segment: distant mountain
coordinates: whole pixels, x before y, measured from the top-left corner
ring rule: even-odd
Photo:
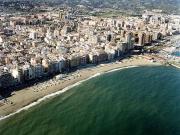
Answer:
[[[161,9],[165,11],[180,11],[180,0],[18,0],[21,1],[31,1],[38,2],[36,1],[43,2],[48,2],[52,4],[65,4],[74,6],[77,5],[82,5],[91,7],[96,8],[108,8],[121,9],[125,10],[130,9],[134,10],[149,9],[155,9],[153,8]],[[17,1],[15,0],[5,0],[8,1]]]
[[[176,10],[180,9],[180,0],[40,0],[42,1],[46,1],[58,3],[63,3],[73,5],[82,4],[80,5],[91,6],[97,8],[107,8],[124,9],[144,9],[149,8],[147,9],[156,8],[166,10]]]

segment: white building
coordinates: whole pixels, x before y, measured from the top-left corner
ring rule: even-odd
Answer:
[[[33,39],[33,40],[38,38],[38,34],[34,31],[32,31],[31,33],[30,31],[29,38],[32,39]]]
[[[60,57],[58,61],[59,67],[59,72],[62,72],[65,67],[65,59],[62,57]]]
[[[108,60],[113,60],[115,57],[115,53],[116,53],[114,49],[110,46],[106,45],[108,46],[105,46],[105,51],[108,55]]]
[[[23,70],[24,80],[28,81],[26,80],[31,80],[35,78],[35,74],[33,68],[29,65],[25,65],[23,66]]]

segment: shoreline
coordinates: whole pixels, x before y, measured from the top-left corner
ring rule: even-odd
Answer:
[[[15,94],[8,98],[9,101],[13,101],[13,104],[6,104],[2,106],[0,106],[0,121],[4,120],[21,112],[27,110],[36,105],[48,99],[56,97],[58,95],[62,94],[76,86],[77,86],[86,81],[93,78],[103,74],[117,71],[122,69],[131,68],[142,66],[159,66],[163,64],[159,63],[153,63],[142,57],[134,57],[132,58],[127,60],[127,59],[122,60],[122,62],[114,62],[105,64],[101,64],[97,66],[88,68],[82,69],[73,73],[74,74],[78,73],[81,76],[76,78],[68,80],[59,80],[55,83],[51,85],[47,88],[43,90],[36,93],[33,88],[34,86],[27,88],[24,89],[20,91],[16,91]],[[36,87],[42,87],[42,84],[40,84]],[[70,75],[69,75],[68,77],[74,77]],[[48,81],[46,82],[48,83],[52,80]]]
[[[180,66],[173,64],[169,64],[172,66],[176,68],[180,69]]]

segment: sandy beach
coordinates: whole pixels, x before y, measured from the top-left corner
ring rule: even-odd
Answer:
[[[7,115],[17,111],[18,110],[48,95],[54,93],[58,91],[63,91],[59,93],[62,93],[66,91],[63,89],[78,82],[86,79],[98,73],[102,73],[107,72],[111,70],[119,68],[123,68],[131,66],[149,66],[153,65],[156,66],[161,64],[159,63],[154,63],[140,56],[134,56],[134,57],[127,59],[122,60],[122,62],[114,62],[105,64],[101,64],[96,66],[82,69],[76,71],[72,73],[67,75],[67,77],[61,80],[50,80],[46,82],[38,84],[35,86],[30,87],[19,91],[14,92],[12,96],[8,98],[7,97],[8,102],[4,104],[5,103],[1,103],[0,106],[0,117],[2,117],[7,116]]]

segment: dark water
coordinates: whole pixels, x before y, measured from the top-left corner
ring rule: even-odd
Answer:
[[[180,135],[180,70],[169,67],[142,67],[127,69],[106,74],[90,80],[55,98],[38,105],[27,111],[21,113],[7,120],[0,122],[0,135]]]

